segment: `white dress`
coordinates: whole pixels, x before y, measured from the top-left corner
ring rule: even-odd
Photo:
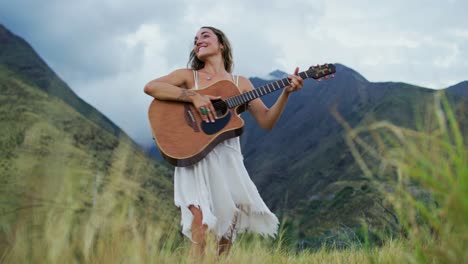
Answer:
[[[174,197],[175,205],[181,208],[181,217],[182,233],[192,240],[191,227],[194,218],[188,206],[193,205],[201,209],[203,217],[202,223],[207,225],[209,230],[216,234],[217,238],[225,237],[234,239],[237,232],[249,231],[274,237],[277,232],[279,222],[277,218],[268,208],[260,196],[256,187],[250,178],[243,162],[243,158],[240,147],[239,137],[224,140],[218,145],[203,159],[192,166],[175,168],[174,177]],[[194,71],[195,89],[198,89],[198,73]],[[238,76],[233,82],[238,86]],[[232,223],[235,223],[235,229],[232,231]]]

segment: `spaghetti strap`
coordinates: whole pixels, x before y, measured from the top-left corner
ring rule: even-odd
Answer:
[[[200,89],[198,87],[198,71],[194,70],[193,71],[194,77],[194,81],[195,87],[194,85],[195,90],[196,90]]]
[[[239,83],[239,75],[232,75],[233,82],[234,82],[237,87]]]

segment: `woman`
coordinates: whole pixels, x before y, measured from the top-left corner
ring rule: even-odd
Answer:
[[[257,189],[251,180],[244,166],[238,137],[223,141],[210,152],[203,160],[189,167],[176,167],[174,176],[175,194],[175,204],[181,208],[183,233],[192,240],[192,251],[198,255],[203,255],[207,230],[214,232],[218,239],[218,254],[228,251],[237,232],[250,231],[275,237],[279,223],[277,218],[267,207],[260,196]],[[173,100],[192,103],[200,116],[206,122],[215,122],[216,118],[215,113],[211,100],[219,97],[198,94],[196,91],[221,80],[232,80],[243,94],[255,88],[247,78],[232,75],[233,62],[230,43],[224,33],[214,27],[202,27],[197,33],[194,40],[194,46],[189,59],[190,69],[178,69],[167,75],[149,82],[144,89],[145,93],[160,100]],[[272,129],[284,109],[290,93],[301,89],[303,85],[303,79],[297,75],[299,69],[295,68],[295,75],[289,77],[291,85],[285,88],[276,102],[271,108],[267,108],[259,98],[250,102],[248,109],[260,126],[268,130]]]

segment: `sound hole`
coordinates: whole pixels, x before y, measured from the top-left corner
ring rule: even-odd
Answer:
[[[226,113],[228,109],[226,102],[220,99],[216,99],[218,100],[212,100],[212,103],[215,109],[216,115],[216,116],[220,117],[226,114]]]

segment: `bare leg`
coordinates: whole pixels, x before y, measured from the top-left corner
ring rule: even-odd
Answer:
[[[227,255],[232,245],[232,240],[236,224],[237,220],[237,215],[236,213],[232,226],[231,224],[231,229],[230,233],[228,237],[223,237],[219,240],[218,245],[218,256],[220,256],[225,253]]]
[[[193,205],[190,205],[189,208],[193,215],[192,230],[192,239],[193,241],[191,249],[192,253],[191,253],[194,257],[198,258],[203,256],[206,243],[206,236],[207,226],[203,224],[202,223],[203,215],[201,209]]]
[[[225,253],[226,254],[228,254],[232,244],[232,237],[227,238],[223,237],[222,237],[218,243],[218,256],[220,256]]]

